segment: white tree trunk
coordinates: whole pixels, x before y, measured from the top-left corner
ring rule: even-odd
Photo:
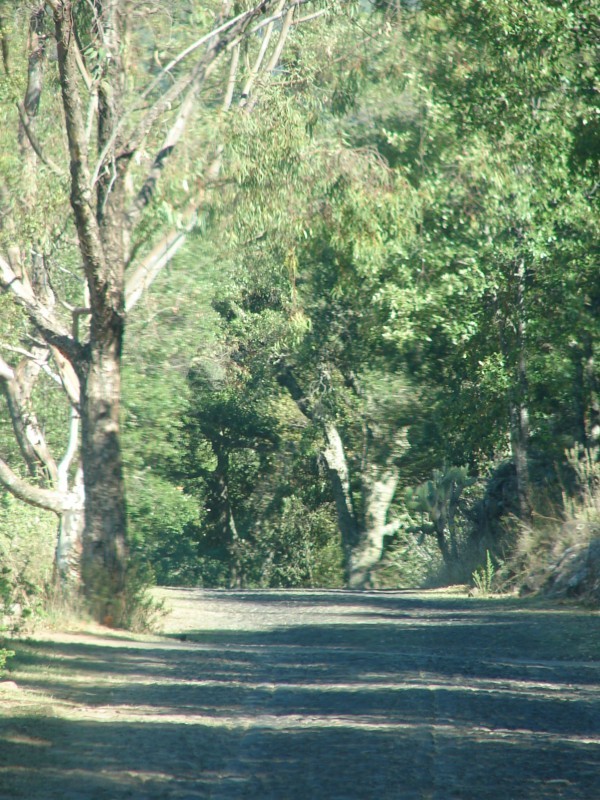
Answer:
[[[346,571],[348,577],[353,548],[355,547],[359,539],[359,530],[353,505],[350,482],[350,473],[342,440],[336,426],[330,422],[326,422],[324,426],[326,445],[323,455],[329,471],[336,508]]]
[[[73,590],[78,591],[81,585],[81,563],[83,535],[85,520],[85,501],[82,469],[78,469],[73,486],[68,494],[65,504],[67,507],[60,516],[55,554],[55,576],[61,588],[67,591]]]
[[[353,588],[362,588],[368,584],[371,572],[381,559],[384,550],[385,538],[394,533],[397,528],[397,523],[387,523],[387,516],[397,488],[399,477],[397,468],[389,467],[381,474],[377,474],[378,470],[373,466],[363,478],[364,524],[357,541],[350,554],[348,574],[348,587]]]

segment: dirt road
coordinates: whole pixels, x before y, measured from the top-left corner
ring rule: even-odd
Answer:
[[[36,800],[251,800],[600,800],[600,614],[430,594],[323,592],[216,592],[197,590],[165,590],[172,611],[165,621],[165,636],[130,637],[105,630],[45,635],[21,650],[8,683],[0,691],[0,798]]]

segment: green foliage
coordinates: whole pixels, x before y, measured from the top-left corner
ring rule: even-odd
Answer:
[[[236,237],[237,288],[219,308],[238,364],[274,396],[273,376],[282,363],[291,369],[312,408],[337,420],[353,467],[362,468],[365,451],[380,465],[404,425],[408,445],[399,461],[405,486],[434,471],[434,479],[413,492],[412,505],[428,517],[419,533],[434,533],[448,548],[447,557],[458,562],[470,548],[476,522],[466,469],[439,470],[440,463],[468,463],[471,473],[488,473],[507,454],[508,404],[517,383],[520,345],[513,331],[524,314],[529,384],[527,397],[534,444],[549,453],[562,446],[555,434],[577,436],[572,400],[579,364],[568,344],[578,326],[596,336],[594,274],[596,230],[590,179],[582,180],[571,157],[590,64],[586,47],[575,39],[579,19],[540,1],[521,19],[506,2],[480,16],[470,2],[403,10],[388,18],[385,36],[353,60],[339,39],[340,63],[353,68],[336,71],[323,58],[315,74],[327,79],[332,94],[294,107],[287,92],[276,98],[272,120],[245,120],[230,132],[242,225]],[[526,266],[525,306],[519,307],[515,268],[522,261]],[[244,402],[230,395],[225,416],[244,419]],[[244,462],[255,480],[267,466]],[[548,298],[560,311],[547,323]],[[401,385],[410,387],[412,403],[403,402]],[[575,65],[581,56],[587,77],[580,76]],[[361,19],[366,26],[379,24],[376,16]],[[273,144],[267,151],[260,146],[265,136]],[[589,390],[581,402],[590,407]]]
[[[374,587],[378,589],[400,588],[405,589],[436,585],[444,572],[444,566],[438,546],[431,537],[414,536],[418,523],[413,516],[404,511],[402,527],[386,548],[383,558],[373,573],[372,580]]]
[[[237,553],[245,586],[262,588],[339,587],[343,585],[343,576],[340,547],[333,515],[329,508],[310,509],[297,495],[283,498],[277,514],[272,515],[253,531],[251,535],[239,541]]]
[[[434,470],[432,478],[426,481],[414,489],[408,488],[405,493],[405,502],[409,511],[427,515],[430,521],[419,524],[418,529],[422,534],[430,534],[438,536],[438,540],[443,540],[448,534],[452,544],[452,554],[455,560],[458,560],[457,540],[459,525],[458,517],[462,506],[461,500],[464,490],[474,485],[475,479],[469,476],[466,467],[451,467],[444,470]]]
[[[397,468],[401,487],[391,511],[406,523],[391,540],[376,578],[382,586],[413,585],[429,580],[440,566],[438,548],[467,578],[485,551],[487,563],[474,573],[487,581],[489,560],[509,545],[552,554],[569,524],[537,529],[534,538],[501,535],[511,506],[490,524],[490,503],[510,452],[510,408],[516,395],[529,414],[529,464],[538,512],[551,498],[580,524],[581,500],[573,477],[560,500],[565,448],[593,445],[598,416],[598,343],[600,339],[597,61],[594,51],[596,16],[590,5],[536,0],[519,7],[513,1],[383,2],[334,4],[315,24],[294,26],[280,67],[252,114],[215,114],[225,62],[212,75],[188,142],[166,169],[156,205],[145,213],[135,246],[139,254],[152,247],[157,229],[179,225],[193,185],[202,184],[216,147],[223,144],[223,180],[203,205],[198,228],[131,317],[125,356],[124,448],[133,552],[161,583],[274,586],[340,585],[340,545],[330,484],[319,456],[324,444],[317,420],[333,420],[344,439],[357,515],[364,514],[360,484],[369,469]],[[0,83],[2,193],[0,239],[2,251],[17,238],[45,253],[52,285],[74,306],[83,301],[64,181],[40,166],[33,209],[20,190],[28,180],[15,140],[16,100],[24,95],[26,62],[22,58]],[[218,4],[183,4],[134,17],[129,44],[131,106],[124,124],[134,124],[142,111],[132,100],[151,75],[159,80],[149,103],[169,84],[160,69],[210,25]],[[52,447],[63,446],[66,409],[53,382],[42,380],[33,399]],[[66,153],[59,129],[55,66],[50,63],[38,131],[47,153]],[[10,510],[5,558],[42,549],[31,530],[35,512]],[[0,297],[1,342],[20,347],[29,333],[20,311]],[[257,41],[243,51],[234,102],[253,61]],[[305,414],[282,387],[282,372],[295,376]],[[80,43],[92,74],[105,57],[84,38]],[[18,453],[3,416],[0,453],[11,458]],[[25,51],[24,26],[11,27],[11,47]],[[11,586],[31,563],[8,564]],[[518,550],[515,573],[524,574],[526,555]],[[80,22],[91,9],[79,3]]]
[[[15,655],[15,652],[9,649],[5,648],[0,648],[0,675],[1,677],[4,673],[7,661]]]
[[[472,582],[477,591],[480,595],[485,597],[491,595],[496,569],[490,551],[487,549],[485,565],[478,567],[472,574]]]
[[[5,617],[10,628],[15,632],[42,613],[47,593],[52,581],[53,559],[57,527],[55,515],[23,505],[6,493],[0,494],[0,615]]]

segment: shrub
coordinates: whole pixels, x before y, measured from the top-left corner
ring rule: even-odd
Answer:
[[[514,557],[507,563],[510,575],[509,582],[523,593],[532,592],[549,592],[555,596],[565,596],[578,597],[600,606],[600,564],[595,563],[600,559],[598,543],[600,537],[600,448],[588,450],[577,448],[568,451],[567,458],[576,478],[575,490],[563,496],[562,510],[554,517],[534,518],[533,525],[521,527]]]
[[[489,549],[486,552],[486,560],[485,564],[477,568],[472,574],[472,581],[475,588],[480,595],[487,596],[492,592],[493,583],[496,570]]]

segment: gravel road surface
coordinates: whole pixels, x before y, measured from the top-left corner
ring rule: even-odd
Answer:
[[[100,628],[71,633],[39,634],[19,650],[9,681],[0,685],[0,799],[43,800],[465,800],[600,800],[600,614],[432,593],[389,592],[297,591],[235,592],[161,589],[169,610],[162,636],[129,636]]]

